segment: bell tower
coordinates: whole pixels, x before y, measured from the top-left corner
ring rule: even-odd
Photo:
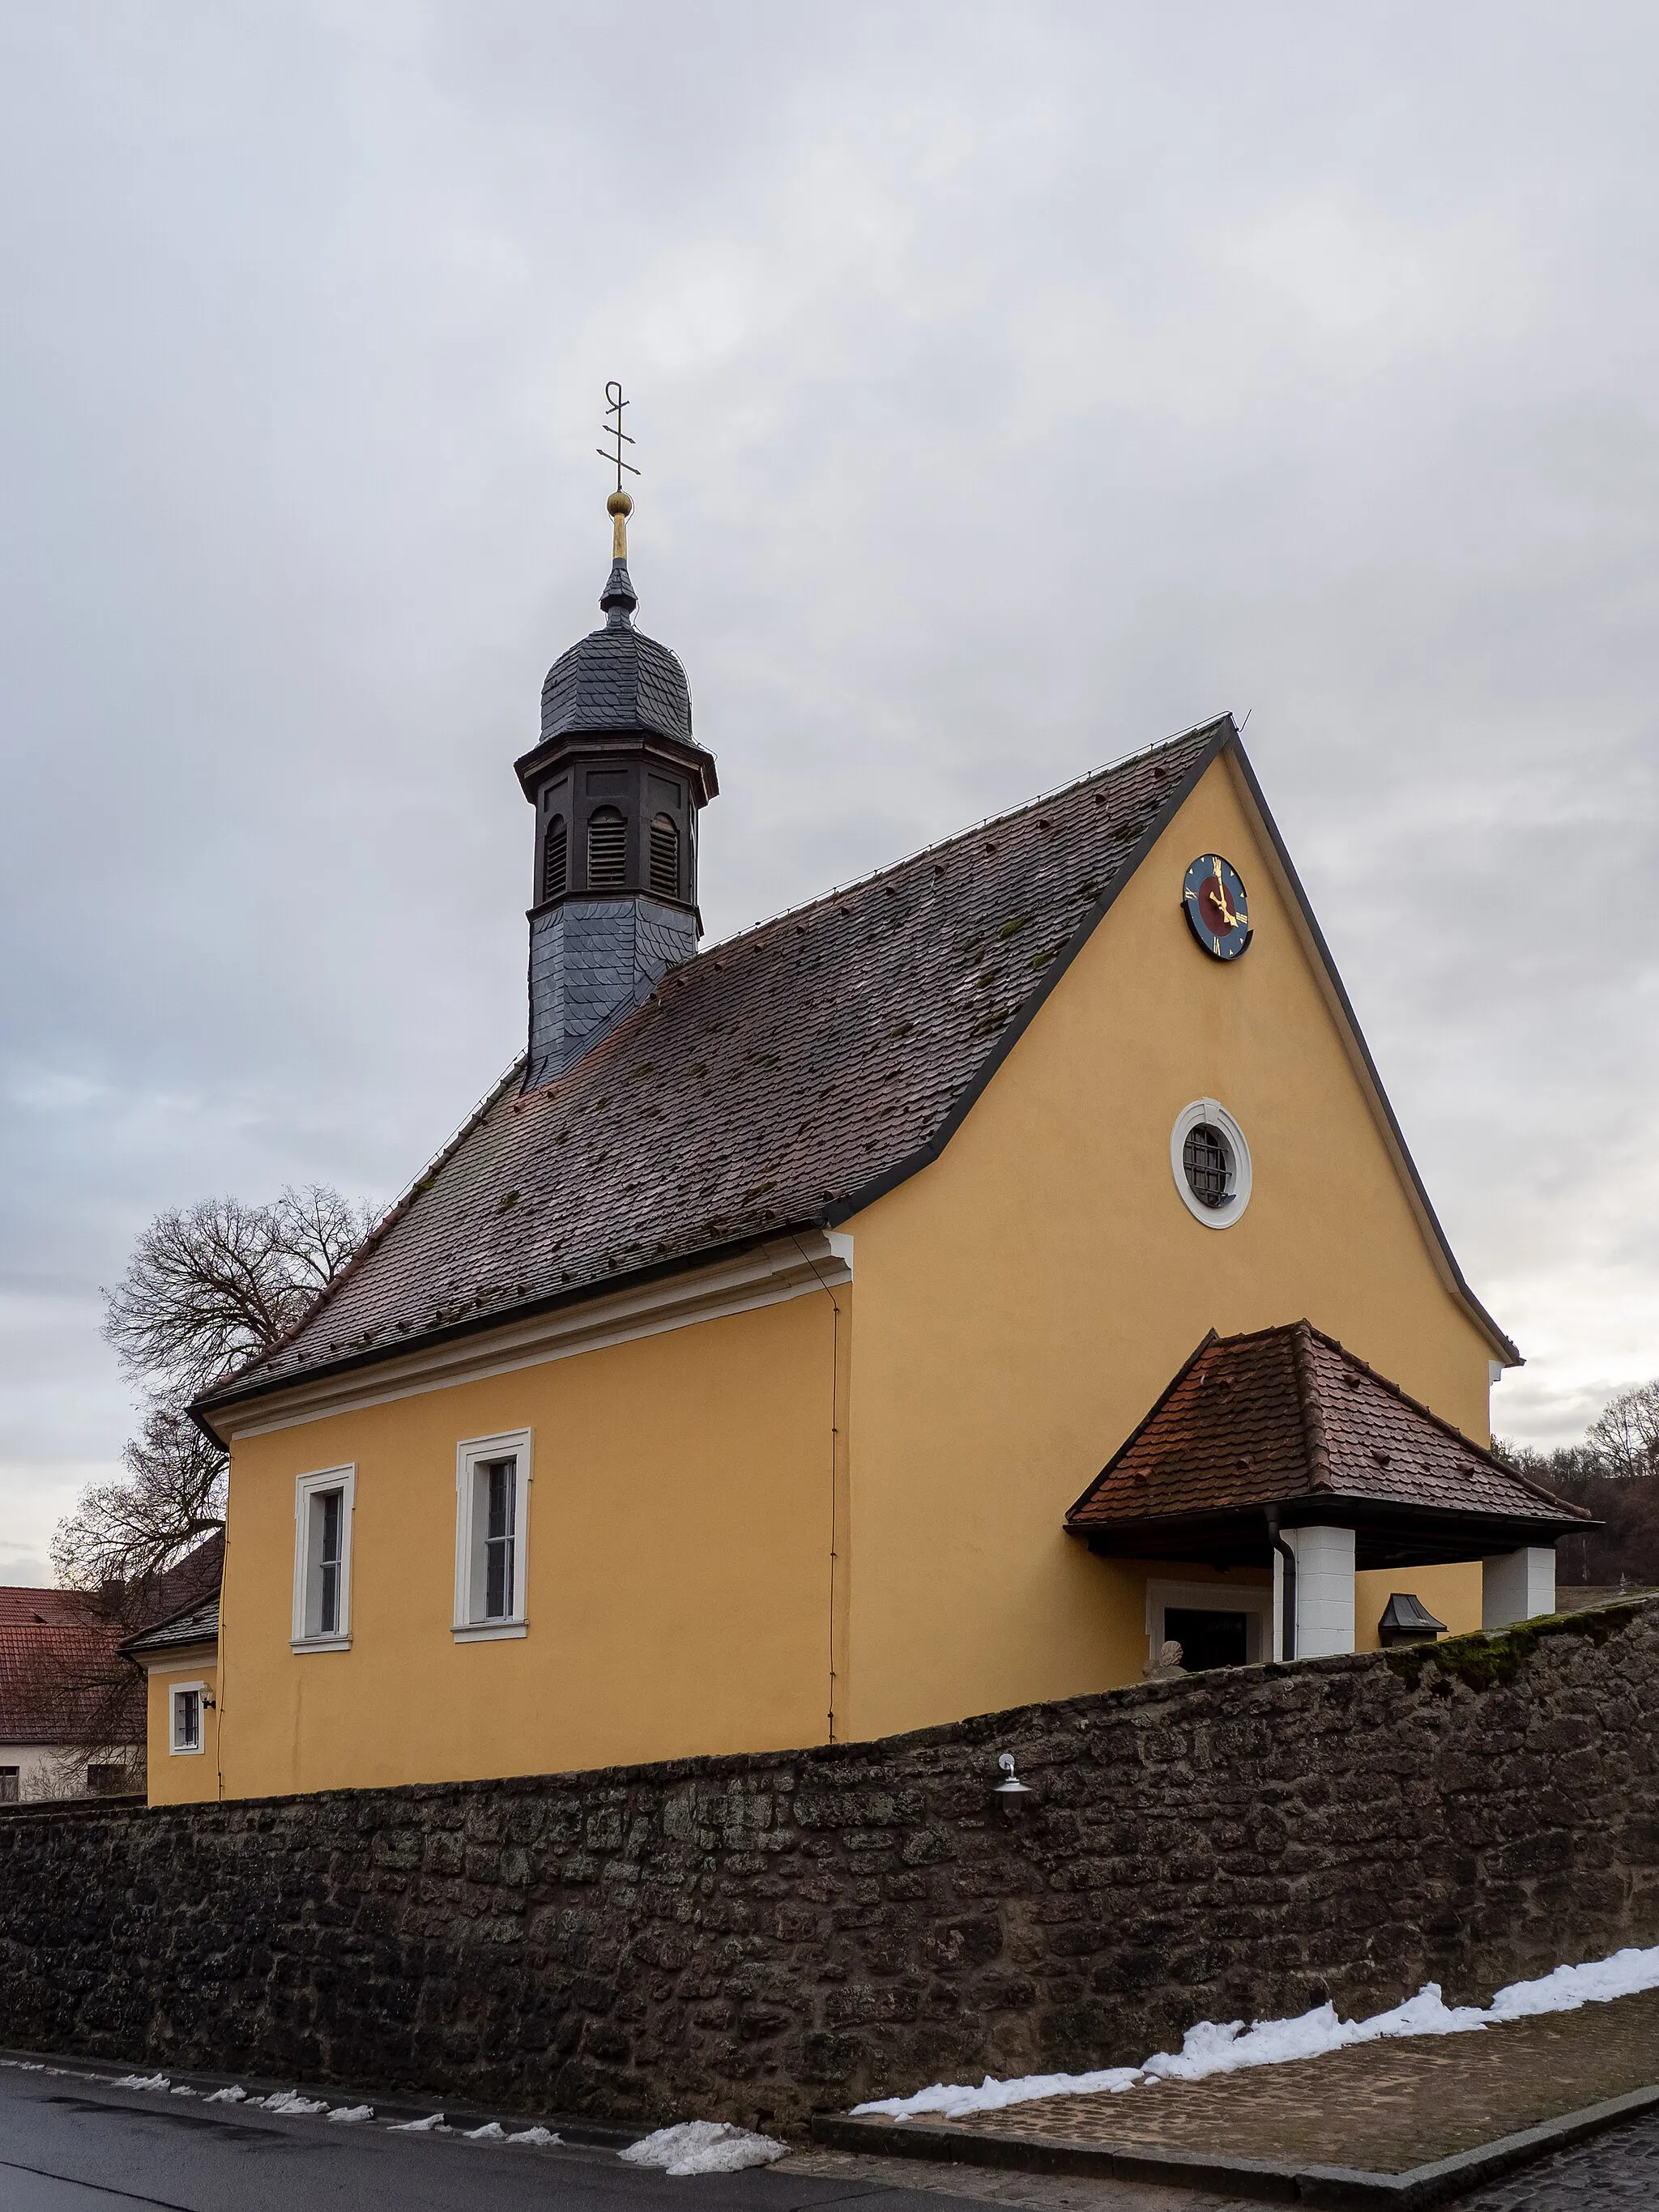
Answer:
[[[612,566],[599,602],[606,621],[559,658],[543,689],[540,740],[514,767],[535,817],[530,934],[528,1090],[553,1079],[647,996],[666,969],[694,957],[701,931],[697,886],[697,816],[718,789],[714,757],[694,741],[687,678],[675,653],[633,627],[637,599],[629,573],[626,529],[634,502],[620,481],[626,468],[621,386],[608,385],[617,483],[606,504],[613,526]]]

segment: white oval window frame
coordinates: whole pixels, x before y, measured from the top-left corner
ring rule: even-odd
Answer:
[[[1206,1228],[1222,1231],[1234,1224],[1243,1215],[1249,1202],[1254,1179],[1249,1145],[1236,1119],[1216,1099],[1204,1098],[1191,1102],[1178,1113],[1171,1132],[1170,1150],[1172,1174],[1180,1197],[1192,1216]],[[1200,1200],[1187,1181],[1183,1156],[1185,1141],[1191,1130],[1206,1122],[1219,1129],[1232,1155],[1228,1195],[1221,1206],[1209,1208]]]

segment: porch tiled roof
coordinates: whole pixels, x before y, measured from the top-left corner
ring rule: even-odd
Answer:
[[[1199,1516],[1312,1498],[1531,1522],[1564,1530],[1593,1516],[1522,1477],[1305,1320],[1224,1340],[1211,1332],[1147,1416],[1069,1512],[1066,1526],[1081,1533],[1165,1516]]]

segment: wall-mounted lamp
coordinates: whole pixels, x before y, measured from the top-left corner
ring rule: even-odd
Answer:
[[[991,1793],[1006,1814],[1020,1813],[1027,1801],[1036,1794],[1017,1778],[1013,1754],[1005,1751],[999,1757],[999,1765],[1004,1778]]]

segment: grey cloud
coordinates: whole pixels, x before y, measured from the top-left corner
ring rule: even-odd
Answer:
[[[1638,7],[1225,8],[635,5],[623,24],[571,5],[258,6],[0,9],[0,234],[11,343],[0,371],[3,453],[0,1038],[0,1282],[71,1378],[56,1414],[0,1372],[8,1520],[40,1557],[70,1468],[113,1462],[123,1417],[94,1304],[137,1224],[161,1204],[317,1176],[389,1195],[516,1048],[522,1017],[526,829],[511,774],[552,655],[591,621],[606,556],[594,420],[605,377],[628,378],[646,467],[634,536],[644,623],[682,651],[726,793],[707,822],[707,912],[722,932],[1215,709],[1236,708],[1467,1272],[1532,1357],[1499,1394],[1501,1425],[1536,1439],[1571,1434],[1605,1389],[1659,1369],[1656,1085],[1656,319],[1650,88],[1659,32]]]

